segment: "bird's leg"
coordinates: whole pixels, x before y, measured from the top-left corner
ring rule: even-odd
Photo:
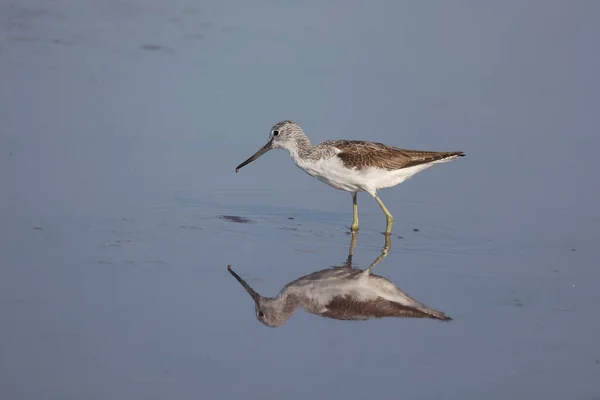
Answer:
[[[359,227],[358,216],[357,196],[357,192],[353,192],[352,194],[353,204],[353,222],[351,227],[351,231],[353,232],[357,232]]]
[[[392,226],[394,219],[390,212],[389,212],[384,204],[381,200],[376,194],[374,197],[384,213],[386,217],[387,223],[385,233],[385,235],[389,235],[391,234]]]
[[[351,242],[347,259],[344,265],[344,266],[348,268],[352,268],[352,264],[353,252],[356,244],[357,236],[357,232],[352,232],[351,235]]]
[[[384,251],[387,255],[387,253],[391,248],[391,235],[385,235],[385,243],[383,248],[382,250],[382,254]]]
[[[388,251],[390,250],[391,246],[391,235],[385,235],[385,244],[383,248],[382,249],[381,253],[375,260],[362,274],[369,275],[372,269],[384,258],[388,255]]]

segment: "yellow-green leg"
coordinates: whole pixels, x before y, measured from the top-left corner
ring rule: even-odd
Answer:
[[[394,219],[390,212],[389,212],[384,204],[379,198],[376,194],[374,197],[384,213],[386,217],[387,223],[385,232],[386,236],[391,234],[392,226]]]
[[[357,232],[359,227],[358,216],[357,196],[357,192],[353,192],[352,194],[353,202],[353,222],[351,227],[351,231],[353,232]]]

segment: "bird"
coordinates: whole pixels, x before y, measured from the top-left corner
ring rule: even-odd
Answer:
[[[242,168],[272,149],[283,149],[288,151],[295,165],[311,176],[337,189],[351,193],[353,204],[353,220],[350,231],[355,232],[359,229],[357,197],[357,192],[366,192],[374,198],[386,216],[386,228],[384,234],[391,235],[394,218],[378,195],[378,190],[395,186],[410,178],[414,175],[436,164],[450,161],[466,155],[463,151],[427,151],[403,149],[376,142],[353,140],[329,140],[313,146],[301,126],[290,120],[284,120],[274,125],[271,129],[267,143],[254,154],[236,167],[236,174]]]
[[[254,301],[256,319],[267,327],[278,327],[285,323],[300,306],[310,313],[324,317],[339,320],[364,320],[388,317],[423,318],[447,321],[453,320],[444,313],[430,308],[411,297],[385,278],[371,273],[375,263],[365,270],[354,268],[349,266],[333,267],[311,273],[289,283],[273,298],[260,296],[228,265],[227,269],[231,274],[245,289]]]

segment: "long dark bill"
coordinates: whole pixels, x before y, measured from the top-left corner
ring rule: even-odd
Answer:
[[[272,145],[272,140],[269,140],[266,145],[259,149],[256,153],[236,167],[235,173],[236,172],[237,173],[241,168],[255,160],[265,153],[273,148]]]
[[[256,302],[258,302],[260,295],[253,290],[246,282],[231,269],[230,265],[228,265],[227,268],[228,270],[239,283],[243,286],[253,299]]]

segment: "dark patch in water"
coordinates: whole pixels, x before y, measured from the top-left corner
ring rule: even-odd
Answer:
[[[35,227],[32,229],[37,230],[43,230],[43,227]]]
[[[156,44],[144,44],[139,47],[143,50],[150,51],[157,51],[172,54],[174,53],[173,49],[167,46],[164,46]]]
[[[254,222],[250,220],[242,217],[230,215],[222,215],[218,218],[225,220],[236,223],[249,223]]]
[[[397,236],[398,239],[403,239],[403,237],[401,236]]]
[[[164,49],[163,48],[163,46],[155,44],[145,44],[140,46],[140,48],[144,50],[155,51]]]
[[[524,305],[524,303],[519,299],[513,299],[513,304],[517,307],[523,307]]]
[[[419,232],[419,229],[417,228],[413,228],[414,233],[415,232]]]
[[[295,218],[292,217],[288,217],[288,220],[292,220]]]

